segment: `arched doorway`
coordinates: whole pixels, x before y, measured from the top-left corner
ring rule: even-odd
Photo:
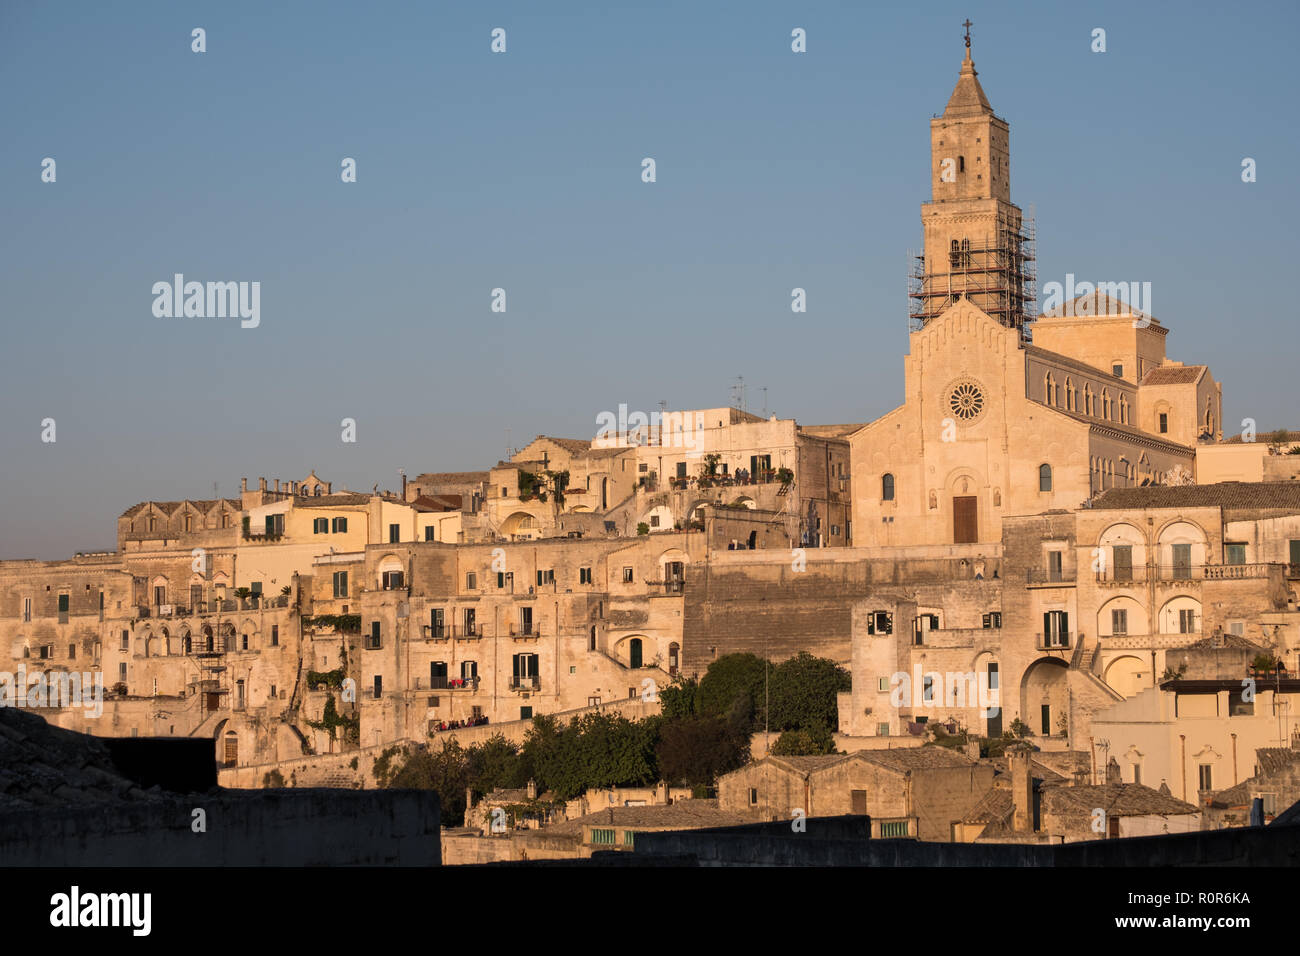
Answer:
[[[1065,661],[1053,658],[1041,658],[1026,670],[1022,681],[1021,702],[1021,718],[1033,734],[1040,736],[1060,735],[1067,730],[1069,697],[1068,692],[1068,666]]]

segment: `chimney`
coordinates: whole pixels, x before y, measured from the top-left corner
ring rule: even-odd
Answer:
[[[292,485],[292,494],[296,497],[299,493],[299,482],[293,480]]]
[[[1013,829],[1018,832],[1032,831],[1034,819],[1033,808],[1033,781],[1030,769],[1030,751],[1019,749],[1008,753],[1011,776],[1011,785],[1014,811],[1013,822]]]
[[[280,491],[280,479],[274,479],[274,491],[279,494]]]
[[[535,800],[537,797],[536,781],[530,778],[527,783],[526,792],[528,801]]]
[[[246,493],[248,489],[248,479],[244,476],[241,480],[241,493]]]
[[[264,493],[267,489],[267,482],[265,477],[259,477],[259,491]]]
[[[332,494],[331,488],[332,490],[332,483],[325,483],[325,494]]]
[[[407,477],[403,471],[401,477],[402,481],[401,490],[401,496],[402,500],[406,500],[407,494]]]

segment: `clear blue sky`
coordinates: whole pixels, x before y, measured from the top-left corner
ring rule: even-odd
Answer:
[[[1172,359],[1208,363],[1224,385],[1227,430],[1249,415],[1263,428],[1300,424],[1295,395],[1298,326],[1293,296],[1278,280],[1296,272],[1299,140],[1294,99],[1298,6],[1080,4],[644,3],[8,3],[0,7],[0,198],[4,339],[0,363],[0,557],[55,557],[112,545],[116,515],[138,500],[236,495],[240,476],[298,478],[312,468],[339,487],[395,487],[398,472],[484,468],[538,433],[589,438],[601,410],[724,406],[736,375],[750,383],[749,403],[807,423],[868,421],[900,403],[907,331],[906,256],[919,245],[919,204],[928,198],[928,122],[950,95],[962,57],[961,20],[973,19],[974,59],[993,108],[1011,124],[1013,200],[1037,211],[1039,280],[1150,280]],[[151,286],[179,271],[191,279],[260,281],[262,323],[153,317]],[[808,314],[790,313],[792,287],[807,289]],[[340,442],[341,418],[357,419],[358,443]],[[507,289],[507,314],[489,312],[492,288]],[[340,182],[342,157],[357,159],[358,183]],[[790,52],[792,28],[807,29],[808,53]],[[207,53],[191,53],[191,28],[207,29]],[[1257,159],[1258,183],[1241,183],[1240,161]],[[490,53],[492,28],[507,30],[507,53]],[[1092,28],[1107,29],[1107,53],[1090,52]],[[641,159],[656,158],[658,182],[641,183]],[[57,183],[40,182],[42,158],[57,160]],[[43,418],[57,420],[57,442],[40,442]]]

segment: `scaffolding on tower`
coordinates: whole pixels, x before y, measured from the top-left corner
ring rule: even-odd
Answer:
[[[946,261],[928,269],[924,255],[914,255],[908,283],[910,329],[916,332],[963,297],[1005,326],[1019,330],[1022,343],[1031,341],[1027,325],[1036,315],[1036,237],[1033,213],[1021,221],[1018,217],[1000,218],[995,234],[979,238],[952,239]]]

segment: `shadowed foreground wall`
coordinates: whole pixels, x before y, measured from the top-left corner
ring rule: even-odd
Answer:
[[[877,840],[818,837],[811,819],[807,834],[790,834],[786,823],[781,834],[749,827],[637,834],[635,856],[645,858],[645,865],[653,865],[657,857],[693,860],[699,866],[794,866],[957,867],[1008,866],[1020,867],[1227,866],[1300,866],[1300,825],[1221,830],[1118,840],[1101,840],[1059,845],[929,843],[910,840]],[[592,862],[596,864],[616,850],[593,854]]]
[[[229,791],[186,797],[168,797],[155,802],[41,809],[0,814],[0,866],[337,866],[370,865],[435,866],[440,864],[439,803],[434,792],[409,790],[358,791],[304,790]],[[195,808],[206,812],[206,832],[196,833],[191,829]]]

